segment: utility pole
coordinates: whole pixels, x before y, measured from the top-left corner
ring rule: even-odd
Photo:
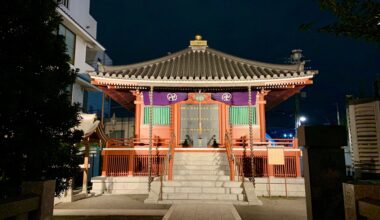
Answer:
[[[336,114],[337,118],[337,125],[338,125],[342,124],[340,122],[340,118],[339,107],[338,102],[334,103],[336,104],[336,112],[337,116]]]
[[[294,97],[295,97],[295,108],[294,112],[295,122],[295,136],[297,136],[297,128],[299,125],[299,118],[300,102],[300,93],[298,93],[300,92],[296,93]]]

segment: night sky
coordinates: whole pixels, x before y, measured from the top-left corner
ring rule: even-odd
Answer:
[[[266,62],[281,63],[289,62],[290,50],[297,48],[302,49],[306,60],[311,60],[307,64],[308,68],[320,70],[314,80],[314,84],[303,90],[307,96],[301,99],[301,112],[308,117],[308,124],[336,124],[336,103],[338,102],[342,117],[344,110],[344,98],[347,93],[357,96],[373,96],[373,81],[380,72],[380,49],[373,44],[363,42],[316,31],[300,32],[298,28],[300,24],[313,21],[323,25],[332,19],[328,13],[320,11],[318,4],[313,0],[289,0],[285,1],[273,0],[234,0],[214,0],[168,1],[142,0],[136,1],[114,0],[110,1],[98,0],[91,0],[91,13],[98,23],[98,40],[107,50],[115,65],[128,64],[157,58],[187,47],[196,34],[202,35],[208,42],[209,47],[244,58]],[[294,99],[292,98],[268,112],[267,123],[268,128],[281,127],[292,128],[294,124],[293,112],[294,108]]]

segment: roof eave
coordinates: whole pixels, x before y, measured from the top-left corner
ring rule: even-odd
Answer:
[[[275,87],[281,88],[286,87],[290,85],[303,85],[312,84],[312,79],[315,74],[310,74],[300,77],[295,77],[271,79],[262,79],[240,80],[200,80],[196,81],[184,80],[145,80],[141,79],[141,80],[135,79],[137,80],[118,78],[110,78],[95,76],[91,76],[93,84],[107,86],[113,86],[121,88],[134,87],[151,87],[149,86],[158,87],[194,87],[198,88],[211,87],[219,88],[228,87],[244,87],[248,86],[259,87]]]

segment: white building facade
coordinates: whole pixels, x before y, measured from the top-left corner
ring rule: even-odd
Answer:
[[[62,16],[62,22],[59,28],[59,34],[64,35],[67,49],[67,53],[70,57],[70,63],[72,67],[79,70],[76,80],[72,87],[72,93],[71,97],[72,103],[79,103],[83,110],[85,111],[86,106],[87,92],[100,91],[99,89],[90,84],[87,72],[95,70],[98,62],[111,65],[112,61],[105,53],[105,48],[96,40],[97,30],[97,22],[90,14],[90,0],[60,0],[57,12]]]
[[[352,157],[353,167],[358,178],[362,175],[362,178],[376,178],[380,177],[380,100],[375,98],[369,98],[367,99],[355,99],[349,100],[347,108],[347,113],[350,149],[352,153]]]

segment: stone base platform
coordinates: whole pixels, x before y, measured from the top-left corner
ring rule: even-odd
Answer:
[[[91,179],[92,184],[93,184],[91,192],[97,195],[102,194],[148,194],[148,177],[105,177],[99,176]],[[255,178],[256,186],[255,190],[257,196],[282,196],[297,197],[305,197],[305,193],[304,178],[286,178],[286,189],[285,186],[285,178],[270,177],[269,181],[267,177],[262,177],[258,178]],[[189,186],[193,182],[189,181]],[[227,181],[223,179],[222,181]]]

